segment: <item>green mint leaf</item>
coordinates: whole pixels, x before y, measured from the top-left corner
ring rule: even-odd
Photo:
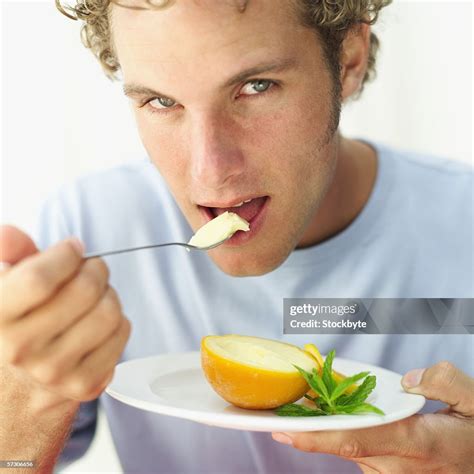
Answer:
[[[315,370],[314,370],[312,374],[299,367],[295,365],[295,367],[300,373],[304,378],[310,387],[320,396],[326,400],[328,400],[329,395],[327,390],[324,384],[319,376]]]
[[[322,378],[317,372],[316,370],[313,370],[313,372],[311,375],[311,382],[312,382],[311,386],[315,392],[316,391],[319,394],[322,399],[323,402],[329,403],[329,396],[330,396],[327,388]]]
[[[354,392],[343,399],[342,400],[342,396],[338,401],[338,405],[356,405],[364,402],[376,386],[376,377],[372,375],[368,375],[362,383]]]
[[[369,375],[369,372],[362,372],[346,378],[338,383],[334,379],[332,373],[332,366],[335,355],[334,349],[327,356],[324,363],[321,376],[315,368],[311,373],[295,365],[295,367],[308,384],[311,389],[318,394],[319,397],[303,396],[314,404],[314,409],[305,405],[291,404],[287,404],[280,407],[276,410],[277,415],[282,416],[319,416],[339,414],[348,414],[355,415],[363,413],[375,413],[380,415],[384,415],[383,411],[365,401],[376,385],[376,377]],[[350,386],[363,379],[365,379],[352,394],[344,393]]]
[[[326,414],[322,410],[318,409],[314,409],[307,407],[303,405],[293,404],[286,404],[276,409],[276,414],[280,416],[325,416]]]
[[[327,355],[325,359],[322,371],[322,380],[327,388],[327,390],[330,397],[336,386],[336,383],[332,376],[332,366],[335,355],[335,350],[331,350]]]
[[[331,395],[331,401],[337,400],[345,391],[349,387],[360,380],[368,376],[370,372],[362,372],[352,376],[348,377],[343,380],[336,386]]]
[[[347,400],[350,395],[346,393],[344,393],[344,394],[339,397],[338,397],[337,401],[337,405],[344,405],[346,400]]]
[[[350,414],[371,413],[375,413],[381,415],[386,415],[382,410],[378,408],[373,405],[366,403],[358,403],[360,404],[351,405],[337,406],[337,412],[340,413]]]
[[[305,380],[310,387],[313,388],[312,385],[312,377],[311,373],[308,372],[301,368],[301,367],[294,365],[294,367],[298,370],[300,374]]]
[[[329,415],[333,414],[337,414],[336,413],[335,407],[326,403],[319,403],[318,405],[321,410]]]
[[[385,414],[382,410],[375,406],[371,404],[368,403],[364,403],[360,405],[359,406],[353,413],[361,413],[372,412],[381,415],[385,415]]]

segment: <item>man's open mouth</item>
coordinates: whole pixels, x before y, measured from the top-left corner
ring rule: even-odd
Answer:
[[[235,213],[250,223],[250,232],[237,231],[223,246],[237,246],[245,243],[252,239],[259,231],[262,227],[264,222],[270,200],[270,196],[256,196],[245,198],[242,200],[238,199],[225,203],[221,203],[215,202],[203,204],[199,204],[198,207],[206,223],[218,216],[227,211]]]
[[[216,205],[212,206],[198,206],[205,211],[210,220],[222,214],[227,211],[235,213],[250,223],[255,219],[264,207],[269,196],[262,196],[260,197],[250,198],[239,202],[233,203],[229,206],[220,206]]]

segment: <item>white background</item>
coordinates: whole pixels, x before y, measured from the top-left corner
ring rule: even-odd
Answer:
[[[55,12],[54,1],[2,1],[1,72],[2,89],[1,208],[1,221],[15,224],[31,232],[41,202],[59,185],[80,175],[144,156],[127,103],[118,84],[113,84],[102,75],[99,65],[79,41],[79,25]],[[377,81],[367,86],[362,98],[344,109],[341,128],[346,135],[368,138],[399,147],[441,155],[470,163],[472,158],[472,5],[469,1],[421,2],[395,0],[382,16],[377,30],[382,42]],[[112,445],[106,423],[101,419],[97,436],[89,453],[66,472],[119,472],[120,468]]]

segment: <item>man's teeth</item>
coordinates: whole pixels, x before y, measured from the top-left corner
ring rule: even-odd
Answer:
[[[248,203],[253,199],[250,199],[243,201],[231,207],[241,207],[244,203]]]

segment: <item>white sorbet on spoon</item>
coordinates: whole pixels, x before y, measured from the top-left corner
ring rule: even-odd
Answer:
[[[200,248],[212,246],[231,237],[234,233],[240,230],[245,231],[249,231],[250,227],[248,222],[235,213],[226,211],[210,221],[199,229],[198,230],[188,243]]]

